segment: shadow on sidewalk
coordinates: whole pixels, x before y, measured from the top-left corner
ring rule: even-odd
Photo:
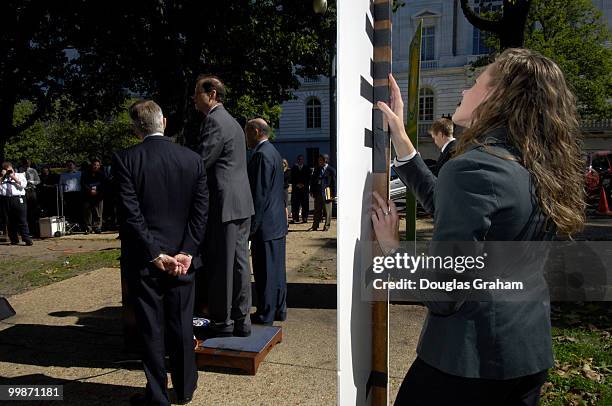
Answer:
[[[42,374],[32,374],[9,378],[0,377],[0,385],[63,385],[63,399],[62,404],[67,405],[112,405],[129,404],[129,398],[133,395],[142,391],[142,389],[133,387],[108,384],[74,381],[50,377]],[[41,400],[37,401],[20,401],[18,405],[35,405],[54,404],[58,401]],[[100,376],[105,374],[95,375]]]
[[[138,354],[124,352],[124,343],[120,307],[105,307],[92,312],[74,312],[70,311],[56,312],[49,314],[56,317],[78,317],[77,322],[73,325],[62,326],[29,324],[16,324],[0,332],[0,361],[28,365],[71,367],[128,369],[141,370]],[[5,321],[10,323],[11,319]]]

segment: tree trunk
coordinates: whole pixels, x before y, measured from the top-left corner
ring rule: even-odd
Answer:
[[[501,50],[508,48],[524,46],[525,32],[525,25],[532,0],[504,0],[503,5],[503,13],[501,19],[495,21],[484,18],[475,13],[468,3],[468,0],[461,0],[461,6],[466,19],[476,28],[482,31],[490,32],[498,36]]]
[[[0,101],[0,163],[4,162],[6,158],[5,149],[9,138],[13,136],[15,130],[13,126],[13,114],[15,103],[8,100],[11,97],[7,97],[6,99]]]

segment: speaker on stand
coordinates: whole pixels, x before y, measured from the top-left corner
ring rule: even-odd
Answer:
[[[2,297],[0,297],[0,320],[3,320],[10,317],[14,316],[16,313],[6,298]]]

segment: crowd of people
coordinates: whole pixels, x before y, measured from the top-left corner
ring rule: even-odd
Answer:
[[[298,155],[294,164],[287,177],[288,181],[291,185],[291,216],[289,222],[291,224],[304,223],[308,222],[310,208],[310,203],[309,196],[314,199],[313,225],[310,229],[312,232],[318,230],[321,222],[324,221],[323,231],[327,231],[330,226],[332,211],[332,205],[335,199],[336,193],[336,171],[329,163],[329,155],[323,154],[318,157],[317,167],[311,168],[305,165],[303,155]]]
[[[104,214],[114,224],[115,212],[112,193],[109,193],[110,167],[103,167],[102,162],[99,158],[93,158],[88,162],[83,162],[79,169],[73,160],[67,161],[64,170],[58,173],[56,169],[52,170],[49,166],[35,168],[29,159],[23,158],[19,167],[15,168],[11,162],[4,162],[0,187],[0,232],[8,236],[11,244],[19,244],[19,236],[26,245],[32,245],[32,237],[40,237],[39,219],[47,217],[64,215],[71,231],[81,231],[87,233],[101,233]],[[105,200],[108,207],[105,213],[103,210]]]

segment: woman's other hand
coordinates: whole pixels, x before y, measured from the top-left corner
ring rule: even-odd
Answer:
[[[388,255],[392,250],[399,248],[399,217],[395,204],[391,201],[386,202],[375,190],[373,193],[373,200],[372,221],[377,240],[384,255]]]

